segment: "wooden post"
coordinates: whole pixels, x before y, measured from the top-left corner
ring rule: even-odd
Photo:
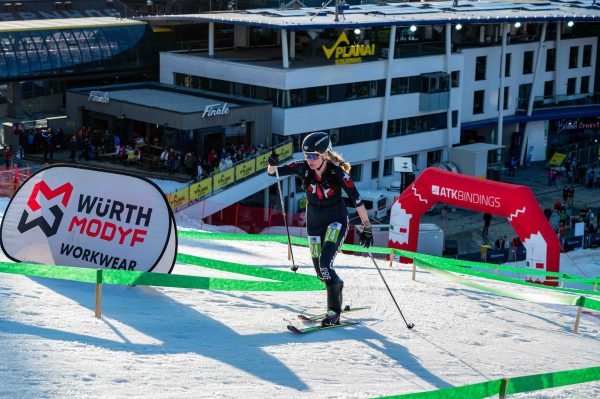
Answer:
[[[100,319],[101,315],[102,295],[102,269],[98,269],[97,272],[96,292],[95,311],[95,317]]]
[[[394,267],[393,266],[394,254],[394,252],[392,251],[389,256],[390,256],[390,268]]]
[[[578,329],[582,313],[582,307],[580,306],[578,306],[578,310],[573,331],[576,335],[578,333]]]
[[[508,378],[505,377],[501,379],[501,383],[499,393],[499,399],[506,399],[507,397],[508,382]]]
[[[593,291],[597,291],[598,286],[598,282],[595,282],[593,287]]]
[[[414,260],[413,258],[413,263],[412,276],[412,280],[415,281],[416,281],[416,265]]]

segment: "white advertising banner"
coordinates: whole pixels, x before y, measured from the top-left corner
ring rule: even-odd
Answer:
[[[17,191],[6,209],[0,230],[1,246],[6,256],[15,261],[23,262],[84,267],[99,269],[113,269],[170,273],[174,265],[177,251],[177,239],[174,219],[170,206],[158,186],[142,177],[100,169],[77,166],[55,165],[43,169],[30,177]]]

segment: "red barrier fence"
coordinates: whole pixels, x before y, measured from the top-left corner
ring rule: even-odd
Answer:
[[[236,232],[245,232],[251,234],[286,234],[282,211],[277,209],[267,208],[251,207],[238,204],[234,204],[208,217],[203,218],[203,223],[219,226],[234,226]],[[300,212],[288,214],[288,224],[291,235],[301,237],[307,237],[306,229],[305,212]],[[350,220],[350,228],[345,241],[347,243],[353,243],[354,231],[354,224],[360,221],[357,216]]]

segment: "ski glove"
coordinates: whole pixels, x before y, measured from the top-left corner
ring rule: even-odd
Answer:
[[[277,165],[279,162],[279,157],[278,155],[274,150],[269,157],[268,160],[268,164],[271,166],[277,166]]]
[[[368,248],[373,244],[373,240],[372,229],[370,222],[367,222],[363,224],[363,228],[362,230],[359,234],[359,242],[363,247]]]

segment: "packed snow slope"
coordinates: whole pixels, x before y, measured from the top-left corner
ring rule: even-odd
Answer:
[[[286,331],[287,321],[301,325],[295,314],[324,310],[325,292],[231,292],[151,287],[104,286],[102,318],[94,318],[95,286],[89,284],[0,273],[0,398],[367,398],[445,388],[500,378],[589,367],[600,365],[600,319],[597,313],[584,314],[577,336],[571,332],[576,312],[574,307],[533,303],[492,295],[420,270],[413,282],[409,265],[396,265],[392,268],[382,260],[378,263],[407,320],[417,325],[412,331],[407,330],[370,258],[339,254],[335,264],[345,283],[345,305],[370,306],[370,310],[352,313],[362,324],[298,337]],[[287,250],[284,244],[236,241],[200,241],[180,239],[179,253],[288,271]],[[511,396],[515,398],[600,398],[600,382],[596,382]],[[600,275],[600,251],[579,251],[564,260],[588,277]],[[213,277],[250,278],[178,263],[172,273]],[[294,247],[295,262],[300,265],[299,273],[314,274],[307,248]],[[536,292],[540,289],[466,277],[491,287],[521,292]]]

